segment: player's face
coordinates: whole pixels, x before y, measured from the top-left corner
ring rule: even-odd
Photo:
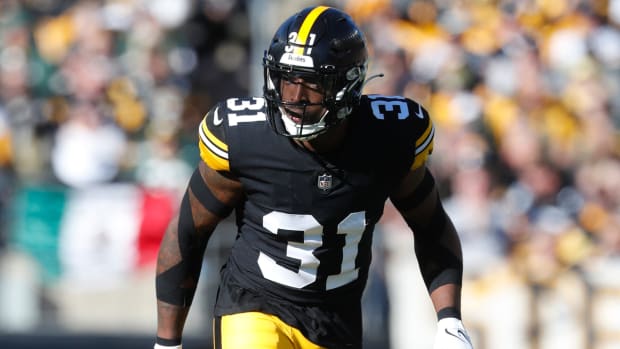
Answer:
[[[318,122],[325,113],[326,109],[322,104],[325,95],[324,90],[320,84],[306,80],[300,77],[289,77],[281,79],[281,92],[282,100],[285,104],[284,108],[288,117],[293,121],[299,125],[302,121],[303,116],[303,124],[312,124]]]

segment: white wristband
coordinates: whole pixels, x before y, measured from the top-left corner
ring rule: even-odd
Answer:
[[[182,349],[182,345],[172,346],[167,346],[161,345],[156,343],[154,346],[154,349]]]

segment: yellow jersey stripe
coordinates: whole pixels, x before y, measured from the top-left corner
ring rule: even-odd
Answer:
[[[425,142],[428,136],[431,132],[433,129],[433,125],[432,121],[429,120],[428,124],[425,130],[422,134],[416,141],[416,147],[420,146],[421,144]]]
[[[414,162],[411,167],[412,171],[418,168],[423,166],[426,162],[433,150],[433,145],[430,141],[430,145],[426,147],[423,151],[419,152],[416,152],[414,160]]]
[[[206,122],[206,117],[201,124],[202,131],[203,131],[208,140],[220,149],[225,152],[229,151],[228,150],[228,146],[225,143],[220,140],[209,130],[207,125]]]
[[[415,153],[417,154],[423,152],[428,146],[433,144],[433,139],[435,136],[435,127],[433,127],[433,124],[430,124],[430,132],[424,132],[425,136],[425,138],[421,138],[416,141]]]
[[[422,135],[418,139],[416,142],[415,157],[414,162],[411,167],[412,170],[423,166],[426,161],[433,150],[433,145],[434,135],[435,131],[433,123],[429,120],[428,126]]]
[[[203,142],[200,142],[199,145],[200,152],[200,156],[207,165],[211,168],[217,171],[230,171],[229,161],[218,156],[211,152]]]
[[[215,170],[224,170],[229,171],[230,167],[228,159],[228,146],[209,131],[205,118],[201,123],[199,129],[199,143],[200,155],[207,165]]]
[[[307,44],[307,41],[310,31],[320,14],[330,8],[326,6],[319,6],[310,11],[302,23],[298,33],[297,40],[297,44],[302,46]],[[295,50],[295,54],[303,55],[304,47],[297,47]]]

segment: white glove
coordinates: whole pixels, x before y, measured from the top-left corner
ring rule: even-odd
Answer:
[[[437,330],[433,349],[473,349],[472,343],[466,330],[463,325],[462,321],[456,318],[443,318],[437,322]]]
[[[167,346],[161,345],[156,343],[154,346],[154,349],[182,349],[182,345],[171,346]]]

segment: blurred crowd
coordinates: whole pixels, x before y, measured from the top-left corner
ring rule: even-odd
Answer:
[[[533,338],[540,347],[559,348],[601,348],[613,338],[617,349],[620,326],[601,315],[596,308],[599,303],[610,304],[600,290],[618,289],[620,279],[610,276],[620,272],[620,1],[382,1],[349,2],[345,6],[362,24],[373,46],[371,72],[385,74],[385,78],[369,82],[366,92],[409,96],[428,107],[437,125],[437,137],[430,167],[443,186],[446,207],[462,237],[465,262],[465,309],[485,330],[487,348],[525,348]],[[389,215],[384,222],[390,232],[407,232],[401,221]],[[511,333],[509,328],[519,322],[522,317],[525,329]],[[524,288],[524,292],[511,296],[507,286]],[[617,311],[620,292],[611,293]],[[551,298],[559,303],[544,308]],[[602,321],[605,329],[595,327]]]
[[[196,130],[202,117],[214,102],[231,95],[247,95],[249,35],[246,3],[239,1],[156,0],[152,1],[8,0],[0,3],[0,330],[26,330],[39,327],[106,327],[106,318],[118,327],[118,318],[132,298],[106,303],[101,296],[96,302],[69,291],[81,288],[97,290],[124,286],[137,292],[133,299],[134,314],[143,314],[152,307],[151,286],[141,291],[132,282],[138,272],[149,272],[145,279],[150,279],[160,238],[184,191],[187,181],[199,159]],[[95,303],[91,310],[99,315],[83,321],[82,303]],[[132,319],[147,331],[153,320]],[[125,313],[125,322],[133,322]]]
[[[3,139],[0,162],[6,172],[13,172],[21,181],[40,182],[58,182],[71,187],[78,188],[122,178],[147,184],[177,187],[179,183],[165,183],[166,179],[143,175],[152,166],[160,166],[166,160],[173,161],[179,151],[183,160],[193,164],[196,159],[193,142],[195,125],[212,102],[227,95],[247,93],[247,77],[243,70],[247,60],[248,33],[247,28],[247,16],[242,3],[214,1],[194,2],[189,0],[169,1],[33,1],[3,1],[0,5],[0,32],[2,40],[0,67],[1,76],[0,115]]]
[[[542,238],[568,244],[557,251],[558,262],[569,266],[593,255],[615,256],[620,252],[620,46],[620,1],[561,1],[399,1],[350,2],[349,9],[364,25],[374,49],[371,71],[384,72],[387,77],[370,82],[366,92],[403,95],[414,98],[430,109],[438,128],[435,152],[431,165],[436,175],[444,185],[447,207],[456,222],[468,252],[466,271],[472,277],[485,273],[498,259],[524,254]],[[538,264],[530,276],[536,280],[544,278],[545,270]]]
[[[620,130],[620,0],[483,0],[465,1],[345,0],[328,2],[349,12],[365,31],[371,48],[370,75],[384,73],[384,77],[371,80],[364,92],[407,96],[424,104],[436,122],[437,133],[431,169],[442,186],[445,205],[461,235],[465,259],[464,309],[478,330],[479,348],[495,348],[490,327],[478,314],[523,318],[525,338],[513,338],[503,348],[523,348],[536,337],[541,347],[588,348],[605,341],[619,345],[620,325],[597,313],[597,301],[616,310],[620,309]],[[101,231],[125,231],[116,227],[92,229],[93,221],[122,221],[145,250],[138,265],[150,265],[162,228],[173,211],[197,160],[196,126],[212,104],[228,96],[252,94],[249,69],[260,63],[260,57],[250,57],[252,41],[249,25],[248,1],[188,0],[106,0],[95,1],[9,0],[0,4],[0,253],[33,243],[25,235],[33,228],[22,222],[24,193],[62,192],[62,212],[57,213],[61,258],[58,275],[89,258],[108,261],[95,253],[104,240]],[[404,225],[388,206],[382,225],[386,263],[398,267],[392,275],[387,264],[385,274],[387,284],[400,285],[389,292],[392,303],[405,300],[410,290],[396,279],[403,276],[397,262],[407,235]],[[118,247],[136,245],[125,236],[109,258],[118,262]],[[125,208],[117,199],[131,197],[137,208]],[[61,241],[89,240],[69,248]],[[526,300],[518,292],[513,297],[507,290],[524,289]],[[49,204],[33,210],[34,214],[50,209]],[[566,323],[583,318],[587,325]],[[498,327],[496,337],[510,330]],[[557,331],[573,335],[551,337]],[[596,290],[613,290],[600,297]]]

